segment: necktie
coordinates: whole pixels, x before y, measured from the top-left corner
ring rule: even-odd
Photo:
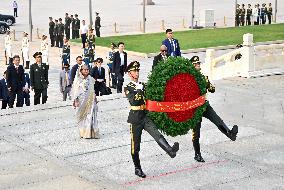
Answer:
[[[16,71],[18,74],[18,67],[16,67]]]
[[[69,86],[69,81],[68,72],[65,72],[66,82],[66,86]]]
[[[99,74],[100,76],[101,74],[101,68],[98,68]]]
[[[174,56],[175,54],[175,49],[174,40],[171,40],[171,44],[173,53]]]

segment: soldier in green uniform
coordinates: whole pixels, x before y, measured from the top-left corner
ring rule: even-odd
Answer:
[[[31,90],[34,90],[35,94],[34,95],[34,105],[40,104],[40,99],[42,95],[42,104],[45,104],[47,100],[48,96],[47,95],[47,90],[49,82],[48,79],[48,72],[49,66],[44,63],[42,63],[42,54],[41,52],[37,52],[32,56],[34,57],[36,61],[35,63],[31,65],[30,70],[30,74]]]
[[[246,25],[251,25],[251,23],[252,11],[251,4],[248,4],[248,6],[246,16]]]
[[[80,26],[80,21],[77,14],[75,14],[75,39],[76,39],[80,38],[79,34]]]
[[[94,29],[90,28],[88,33],[87,42],[89,45],[89,47],[93,49],[94,51],[95,49],[95,36],[93,32]]]
[[[243,3],[242,6],[240,13],[240,18],[241,26],[244,26],[245,24],[245,17],[246,11],[245,6]]]
[[[269,23],[270,25],[271,23],[273,11],[272,5],[270,2],[269,5],[267,9],[267,15]]]
[[[208,106],[202,116],[208,119],[214,124],[218,127],[218,129],[230,139],[235,142],[237,136],[238,130],[238,126],[236,125],[233,126],[232,130],[229,129],[222,119],[221,119],[210,105],[208,101],[207,99]],[[195,153],[195,155],[194,159],[198,162],[205,162],[201,155],[200,149],[200,145],[199,140],[200,136],[201,120],[193,130],[192,135],[192,140]],[[197,70],[200,72],[201,68],[200,69],[200,64],[199,57],[197,56],[193,56],[190,60]],[[207,85],[206,87],[209,92],[213,93],[215,92],[215,88],[209,81],[207,75],[206,77]]]
[[[74,19],[73,15],[70,16],[71,22],[71,28],[72,34],[71,32],[72,35],[71,39],[75,39],[75,17]]]
[[[70,29],[71,19],[68,15],[68,13],[66,13],[65,16],[65,26],[64,24],[65,34],[67,39],[70,39]]]
[[[63,46],[64,31],[64,23],[63,25],[62,20],[63,19],[59,18],[58,30],[58,34],[59,48],[62,48]]]
[[[236,26],[240,26],[240,17],[241,11],[240,6],[238,3],[237,6],[235,14],[236,14],[235,17],[235,24]]]
[[[171,147],[161,133],[157,129],[155,125],[150,118],[146,115],[147,113],[145,109],[146,105],[145,104],[145,95],[144,97],[145,89],[145,84],[138,81],[139,77],[139,72],[140,66],[139,62],[135,61],[129,64],[126,69],[131,80],[131,82],[126,86],[124,90],[127,98],[130,104],[130,110],[127,122],[131,124],[130,126],[131,142],[131,153],[133,161],[135,168],[135,175],[140,177],[145,178],[146,176],[141,168],[139,156],[141,137],[143,129],[147,131],[155,140],[158,144],[171,158],[175,157],[177,152],[179,149],[179,143],[175,142],[173,146]]]
[[[59,47],[59,38],[58,34],[59,30],[59,24],[57,19],[55,19],[54,33],[55,43],[55,47]]]
[[[62,70],[64,69],[64,65],[66,64],[70,64],[70,46],[69,41],[66,37],[66,39],[64,39],[64,44],[62,50]]]

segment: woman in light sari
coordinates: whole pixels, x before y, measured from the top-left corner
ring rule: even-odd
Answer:
[[[79,130],[80,137],[88,139],[89,138],[99,138],[99,133],[97,117],[97,110],[98,112],[97,101],[96,96],[94,90],[94,80],[89,74],[89,67],[85,64],[78,68],[73,85],[72,89],[73,91],[73,105],[76,110],[76,115],[77,123]]]

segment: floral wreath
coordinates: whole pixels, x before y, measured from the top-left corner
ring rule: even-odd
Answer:
[[[205,111],[207,104],[203,95],[206,94],[206,79],[200,72],[195,69],[189,59],[181,57],[169,57],[165,63],[161,62],[156,66],[148,77],[147,87],[145,95],[147,100],[146,104],[146,108],[149,112],[148,115],[156,125],[159,130],[170,136],[175,137],[175,136],[187,134],[189,130],[195,128],[198,122],[200,122],[204,111]]]

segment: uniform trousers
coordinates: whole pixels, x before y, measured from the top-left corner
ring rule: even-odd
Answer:
[[[203,118],[204,117],[208,119],[219,128],[220,131],[224,133],[227,133],[226,129],[226,125],[222,119],[221,119],[210,105],[208,102],[207,108],[203,114]],[[201,121],[197,124],[196,128],[193,129],[192,136],[192,141],[199,140],[200,136],[200,132],[201,124],[202,121]]]
[[[43,89],[34,89],[35,94],[34,95],[34,105],[40,104],[40,99],[42,95],[42,104],[45,104],[47,100],[48,96],[47,95],[47,88]]]
[[[51,47],[54,47],[55,43],[55,35],[54,34],[50,34]]]
[[[163,138],[163,136],[157,129],[155,125],[152,121],[151,119],[146,116],[142,122],[138,124],[132,124],[130,125],[131,143],[131,154],[134,155],[138,155],[140,150],[141,137],[143,129],[149,133],[155,140],[157,143],[162,136]]]

